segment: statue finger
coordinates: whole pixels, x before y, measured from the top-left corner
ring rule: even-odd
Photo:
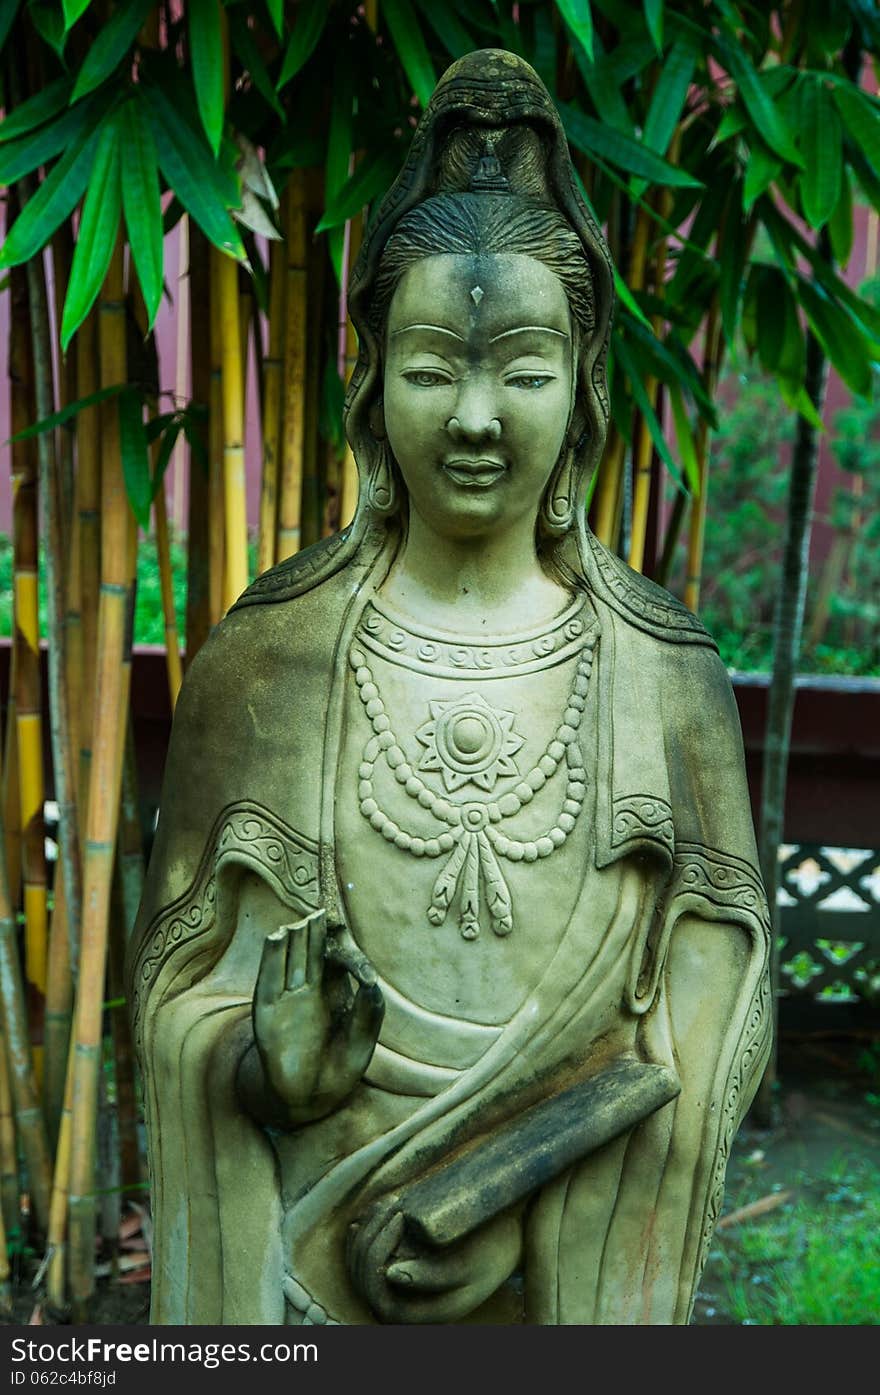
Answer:
[[[473,1268],[473,1256],[457,1254],[445,1254],[441,1252],[436,1255],[398,1259],[388,1265],[386,1269],[386,1278],[390,1284],[415,1292],[430,1293],[442,1293],[461,1286],[467,1281]]]
[[[361,985],[358,989],[352,1004],[348,1035],[349,1049],[353,1052],[363,1051],[368,1060],[378,1037],[385,1012],[385,1001],[379,985],[375,983],[371,986]]]
[[[286,982],[289,939],[289,926],[282,926],[267,935],[264,942],[255,991],[255,1001],[258,1006],[264,1006],[274,1003],[283,993]]]
[[[342,969],[353,977],[362,985],[369,988],[376,984],[377,977],[375,969],[368,958],[358,947],[347,930],[342,927],[327,937],[326,954],[327,961]]]

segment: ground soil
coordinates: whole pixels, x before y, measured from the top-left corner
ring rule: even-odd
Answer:
[[[770,1194],[782,1187],[796,1191],[832,1167],[857,1169],[867,1163],[876,1168],[880,1159],[880,1108],[868,1098],[877,1088],[858,1063],[866,1044],[856,1039],[827,1039],[815,1034],[783,1038],[780,1048],[780,1082],[776,1120],[771,1128],[760,1128],[750,1115],[734,1142],[728,1172],[725,1211],[730,1210],[744,1192]],[[88,1320],[96,1325],[147,1324],[149,1311],[149,1281],[142,1275],[129,1275],[125,1281],[100,1278]],[[18,1263],[12,1322],[53,1324],[64,1319],[47,1311],[32,1286],[36,1265],[32,1260]],[[694,1325],[728,1325],[736,1321],[725,1309],[722,1286],[710,1260],[701,1283],[694,1314]]]

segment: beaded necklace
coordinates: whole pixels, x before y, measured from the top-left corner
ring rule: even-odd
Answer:
[[[480,889],[482,885],[494,933],[503,938],[515,927],[511,897],[499,860],[532,862],[547,857],[566,842],[584,805],[587,777],[577,739],[588,690],[597,633],[595,629],[585,637],[561,722],[539,760],[516,786],[496,800],[455,803],[431,790],[412,768],[394,732],[374,675],[363,649],[352,647],[349,657],[358,691],[373,733],[366,742],[359,767],[359,811],[385,840],[416,858],[447,859],[435,881],[427,916],[436,927],[445,922],[451,903],[458,894],[460,931],[465,940],[475,940],[480,932]],[[470,780],[481,783],[476,773],[480,758],[479,729],[508,743],[500,748],[514,751],[523,741],[509,734],[513,714],[499,712],[474,692],[452,702],[430,704],[436,720],[417,734],[422,743],[443,750],[443,765],[448,790]],[[410,834],[381,809],[374,794],[374,768],[381,755],[404,793],[443,825],[435,837],[423,838]],[[555,822],[541,837],[525,841],[509,835],[505,825],[555,776],[564,758],[567,774],[563,800]],[[456,742],[456,731],[466,733]]]

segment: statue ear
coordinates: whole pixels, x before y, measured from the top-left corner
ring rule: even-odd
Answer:
[[[367,496],[369,504],[376,514],[387,517],[395,513],[398,507],[398,492],[391,452],[387,440],[383,440],[374,448],[367,484]]]

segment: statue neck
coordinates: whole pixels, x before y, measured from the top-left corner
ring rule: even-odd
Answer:
[[[468,538],[442,536],[411,508],[407,534],[400,553],[381,591],[389,603],[421,625],[472,634],[514,632],[552,620],[570,600],[567,592],[543,570],[535,551],[535,519],[525,516],[503,532]]]

